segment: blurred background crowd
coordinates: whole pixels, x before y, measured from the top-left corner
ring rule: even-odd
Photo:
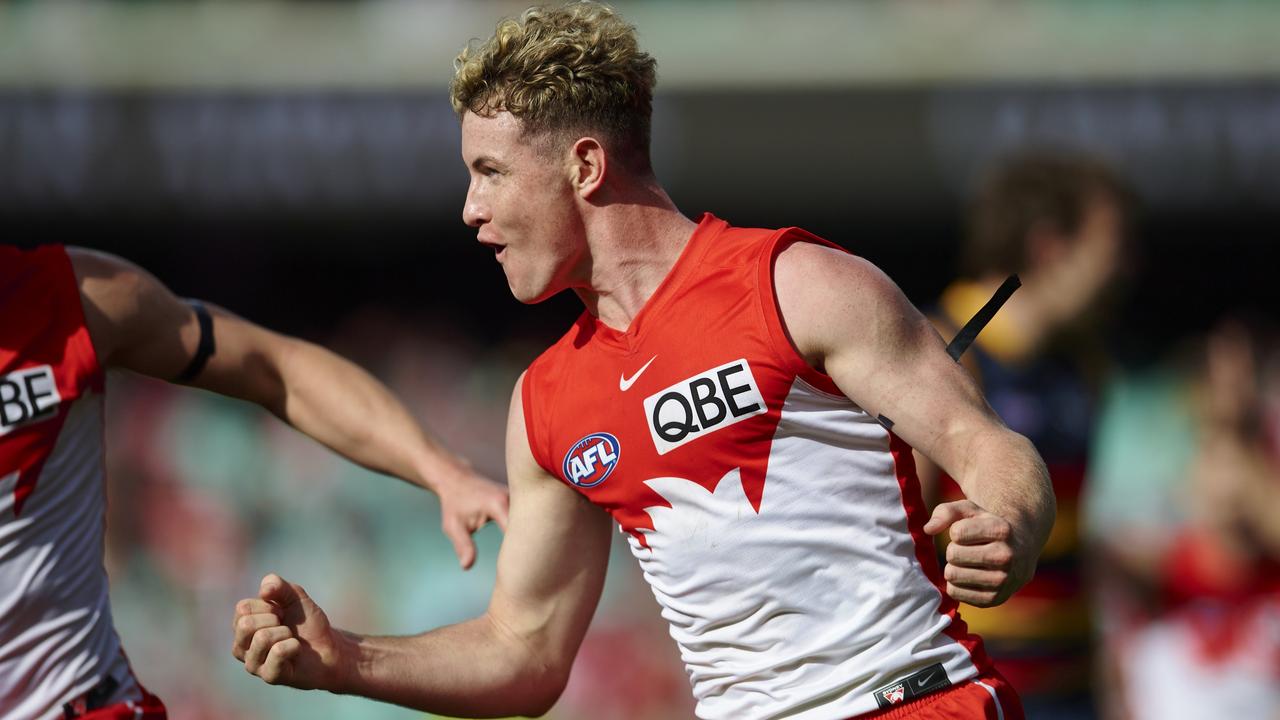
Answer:
[[[1280,718],[1280,333],[1274,259],[1280,215],[1280,3],[1192,0],[1163,2],[678,2],[617,2],[660,64],[653,137],[654,167],[686,215],[710,211],[739,225],[803,226],[880,264],[949,336],[1010,271],[1025,283],[966,359],[1002,418],[1037,442],[1052,470],[1060,516],[1035,581],[1006,607],[969,616],[1038,718]],[[503,478],[503,430],[511,386],[519,372],[572,321],[580,307],[571,296],[524,308],[511,298],[500,270],[459,219],[467,181],[445,92],[455,52],[524,2],[204,2],[11,2],[0,5],[0,224],[5,242],[78,244],[118,253],[147,267],[182,295],[204,298],[276,329],[318,341],[357,361],[390,385],[431,429],[493,478]],[[439,527],[435,498],[341,462],[254,407],[125,375],[109,379],[109,568],[116,621],[135,670],[177,718],[407,718],[421,715],[368,701],[265,687],[229,657],[231,607],[272,570],[306,586],[339,625],[366,632],[409,633],[472,616],[486,604],[501,533],[483,529],[477,568],[461,572]],[[651,595],[619,535],[605,596],[564,697],[550,716],[562,720],[667,720],[691,716],[688,682]],[[934,498],[954,492],[943,475],[922,469]]]

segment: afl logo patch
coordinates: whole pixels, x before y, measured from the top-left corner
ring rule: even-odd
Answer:
[[[616,437],[603,431],[587,435],[572,446],[565,456],[563,463],[563,475],[571,483],[580,487],[593,487],[603,482],[616,468],[620,454],[620,445]]]

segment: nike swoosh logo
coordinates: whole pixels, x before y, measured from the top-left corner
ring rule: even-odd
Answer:
[[[628,378],[624,375],[620,375],[619,388],[622,392],[628,391],[634,383],[645,371],[656,358],[656,354],[647,362],[632,376]]]
[[[934,679],[937,673],[935,672],[921,678],[917,682],[917,686],[922,687],[926,686],[930,681]]]

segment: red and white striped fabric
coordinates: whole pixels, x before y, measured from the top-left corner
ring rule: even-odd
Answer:
[[[80,699],[95,688],[112,688],[98,703],[142,702],[145,696],[129,668],[112,625],[103,555],[105,499],[103,433],[103,374],[91,343],[72,266],[63,247],[48,246],[28,252],[0,245],[0,469],[0,715],[9,720],[62,717],[64,704]]]
[[[677,263],[626,332],[615,331],[585,312],[565,336],[529,366],[523,396],[529,442],[538,463],[613,515],[629,540],[684,657],[701,718],[843,719],[910,700],[922,693],[891,691],[905,679],[927,689],[959,684],[990,670],[978,637],[969,634],[944,592],[932,542],[920,529],[927,519],[909,448],[844,395],[829,378],[808,366],[791,345],[778,315],[772,280],[773,259],[791,242],[824,242],[800,230],[739,229],[706,215]],[[940,686],[935,666],[946,674]]]

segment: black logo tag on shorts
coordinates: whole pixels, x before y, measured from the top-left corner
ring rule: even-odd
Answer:
[[[875,700],[880,709],[889,708],[950,686],[951,682],[941,664],[934,664],[907,677],[889,684],[874,691]]]

